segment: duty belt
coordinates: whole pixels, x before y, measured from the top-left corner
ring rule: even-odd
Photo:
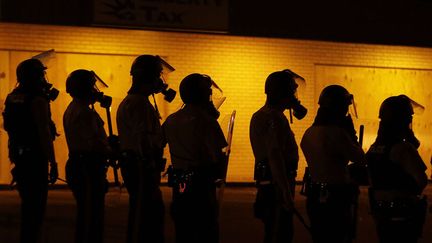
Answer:
[[[266,181],[258,181],[257,180],[256,185],[259,186],[271,185],[273,183],[269,180],[264,180]]]

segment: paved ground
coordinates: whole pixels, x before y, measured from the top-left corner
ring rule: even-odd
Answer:
[[[252,205],[255,195],[255,188],[247,187],[231,187],[226,190],[220,219],[221,225],[221,243],[256,243],[261,242],[263,232],[261,222],[252,217]],[[44,243],[73,243],[75,205],[70,191],[65,189],[50,190],[44,237]],[[113,188],[107,195],[105,243],[124,243],[127,215],[127,206],[128,196],[126,192]],[[18,242],[19,208],[19,199],[16,191],[2,190],[0,194],[0,243],[13,243]],[[367,200],[365,191],[363,188],[360,202],[358,236],[356,242],[377,242],[373,223],[368,211]],[[296,218],[296,229],[295,242],[311,242],[310,237]],[[424,230],[424,237],[420,242],[432,242],[432,215],[429,213]],[[173,225],[167,214],[166,228],[167,243],[173,242]],[[301,196],[297,196],[296,201],[297,207],[302,214],[306,216],[304,205],[306,200]],[[163,186],[163,190],[166,206],[170,203],[170,189]],[[427,188],[427,193],[432,199],[432,185]]]

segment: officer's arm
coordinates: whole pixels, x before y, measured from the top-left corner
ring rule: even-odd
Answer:
[[[32,107],[31,107],[33,118],[34,116],[36,126],[40,141],[39,141],[44,154],[47,158],[52,164],[56,162],[53,143],[53,134],[51,134],[50,123],[51,121],[49,109],[49,104],[46,99],[40,97],[36,97],[32,103]]]
[[[222,130],[220,126],[215,119],[213,123],[210,127],[211,130],[207,133],[211,136],[207,136],[207,140],[208,150],[213,158],[217,165],[218,171],[217,176],[219,177],[216,179],[224,179],[226,176],[227,169],[228,163],[228,158],[224,152],[223,153],[223,148],[224,148],[228,145]]]
[[[427,168],[415,147],[410,144],[405,142],[406,143],[400,143],[395,145],[392,149],[390,153],[390,159],[399,163],[402,167],[415,181],[420,191],[421,191],[426,187],[427,183],[427,176],[425,172]]]
[[[272,122],[271,126],[270,124],[268,135],[266,139],[267,149],[267,156],[268,158],[273,181],[277,187],[279,187],[283,194],[285,202],[288,203],[292,202],[293,196],[293,192],[290,191],[290,187],[289,182],[287,175],[287,170],[286,165],[283,154],[283,150],[281,146],[283,142],[281,131],[283,131],[280,124],[277,122]]]
[[[89,148],[93,151],[107,155],[111,153],[106,133],[103,127],[103,121],[100,117],[95,111],[91,110],[83,110],[80,114],[80,116],[78,120],[80,124],[80,128],[81,128],[79,132],[84,141],[83,142],[87,143]]]
[[[342,129],[340,129],[341,135],[341,145],[344,147],[340,150],[345,152],[346,159],[355,163],[365,163],[365,154],[362,148],[358,142],[352,140],[352,139],[346,131]]]
[[[140,155],[144,158],[153,158],[155,152],[159,152],[161,144],[155,144],[152,138],[158,131],[155,130],[159,128],[154,127],[155,122],[159,122],[157,117],[151,115],[149,110],[145,109],[145,110],[138,112],[134,112],[134,117],[133,118],[135,122],[135,131],[137,134],[139,151]]]

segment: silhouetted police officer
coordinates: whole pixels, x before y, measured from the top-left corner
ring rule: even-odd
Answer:
[[[124,181],[129,193],[129,215],[127,241],[128,243],[145,242],[150,242],[159,243],[164,241],[164,206],[161,192],[159,188],[161,176],[161,171],[165,166],[162,159],[163,152],[162,137],[162,131],[159,119],[159,114],[152,105],[149,100],[149,96],[159,93],[163,88],[164,83],[161,79],[162,69],[162,64],[161,59],[157,56],[147,55],[143,55],[136,58],[131,67],[132,85],[127,95],[121,103],[117,112],[117,121],[120,145],[122,152],[122,158],[120,162],[121,171]]]
[[[265,105],[253,114],[250,124],[250,140],[255,158],[255,179],[257,183],[257,192],[256,201],[254,205],[255,212],[255,216],[263,221],[265,228],[264,243],[277,242],[292,242],[293,236],[293,203],[298,162],[298,149],[295,138],[288,121],[283,112],[287,109],[294,109],[294,113],[298,119],[302,119],[306,114],[307,110],[300,103],[296,96],[296,93],[298,85],[295,80],[299,76],[289,70],[285,70],[275,72],[269,75],[265,83],[265,91],[267,98]]]
[[[189,75],[182,80],[180,86],[180,95],[185,105],[182,109],[170,115],[163,125],[165,136],[169,146],[173,168],[170,174],[169,183],[173,188],[173,201],[171,207],[171,212],[175,225],[177,243],[214,243],[219,242],[218,209],[216,198],[216,179],[222,178],[220,174],[226,162],[226,157],[222,151],[227,145],[224,135],[217,121],[219,114],[211,101],[211,87],[213,82],[209,76],[195,73]]]
[[[12,173],[13,179],[16,183],[21,199],[21,223],[20,242],[25,243],[37,242],[40,240],[41,232],[47,199],[48,181],[55,184],[58,174],[53,145],[56,134],[55,126],[51,119],[50,106],[50,101],[55,99],[59,92],[51,86],[45,79],[45,72],[46,68],[38,59],[29,59],[20,63],[16,70],[18,85],[6,98],[4,115],[4,127],[9,136],[9,157],[14,166]],[[48,175],[48,161],[50,164],[50,171]]]
[[[110,151],[105,131],[103,126],[104,122],[95,110],[94,105],[100,93],[95,86],[96,79],[91,71],[81,69],[72,72],[68,77],[66,81],[66,91],[70,94],[73,99],[67,108],[64,114],[63,121],[66,139],[69,151],[69,158],[66,164],[66,176],[67,182],[73,193],[77,204],[75,243],[98,243],[103,242],[104,208],[104,199],[107,188],[106,172],[107,158]]]
[[[371,179],[371,185],[369,193],[372,213],[374,217],[379,238],[381,243],[394,242],[416,242],[421,235],[423,226],[425,220],[427,203],[425,197],[421,196],[423,190],[427,184],[426,167],[417,151],[420,144],[411,129],[413,110],[410,99],[404,95],[388,97],[382,104],[380,108],[379,115],[380,121],[378,133],[376,140],[367,153],[366,156]]]
[[[347,165],[351,161],[357,163],[364,162],[364,153],[361,147],[357,141],[356,132],[350,115],[347,115],[349,107],[353,101],[353,97],[344,87],[337,85],[331,85],[324,88],[319,97],[319,108],[313,124],[306,131],[301,142],[301,147],[305,156],[309,169],[311,178],[311,182],[307,187],[307,210],[311,223],[313,241],[326,243],[330,242],[335,243],[350,242],[352,237],[353,219],[353,215],[352,208],[353,200],[358,192],[349,174]]]

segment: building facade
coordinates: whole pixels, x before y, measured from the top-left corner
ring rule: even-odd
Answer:
[[[271,72],[289,68],[306,78],[306,86],[300,92],[300,100],[309,110],[307,117],[292,124],[298,143],[306,129],[311,124],[316,113],[318,96],[323,87],[330,84],[341,84],[354,94],[357,107],[358,119],[354,119],[355,126],[365,125],[364,150],[368,148],[375,138],[378,125],[378,110],[382,100],[391,95],[406,94],[427,108],[422,115],[415,115],[413,127],[421,142],[420,154],[430,168],[430,160],[432,152],[432,54],[432,48],[302,40],[279,38],[234,36],[222,34],[186,33],[178,32],[120,29],[97,27],[80,27],[8,23],[0,23],[0,109],[3,109],[5,96],[15,87],[16,81],[15,69],[18,63],[43,51],[55,48],[56,56],[49,61],[47,70],[49,81],[62,92],[59,97],[52,105],[52,111],[60,136],[55,143],[55,147],[60,170],[60,176],[64,179],[64,167],[67,157],[67,149],[62,124],[62,117],[70,98],[65,91],[65,81],[69,73],[80,68],[94,70],[110,87],[101,90],[114,98],[112,110],[113,122],[118,104],[125,95],[131,83],[129,71],[133,59],[140,54],[157,54],[168,60],[177,70],[167,77],[170,87],[178,90],[179,82],[187,75],[195,72],[209,74],[222,89],[227,98],[221,109],[221,120],[233,110],[237,111],[228,175],[228,182],[251,182],[253,178],[254,159],[249,141],[249,124],[252,114],[265,103],[264,81]],[[7,133],[0,128],[0,184],[8,184],[11,180],[9,171],[11,167],[7,154]],[[178,95],[172,104],[164,103],[162,98],[158,102],[163,119],[182,105]],[[301,156],[298,180],[302,177],[305,164],[304,158],[300,151]],[[102,118],[106,119],[104,111],[99,109]]]

